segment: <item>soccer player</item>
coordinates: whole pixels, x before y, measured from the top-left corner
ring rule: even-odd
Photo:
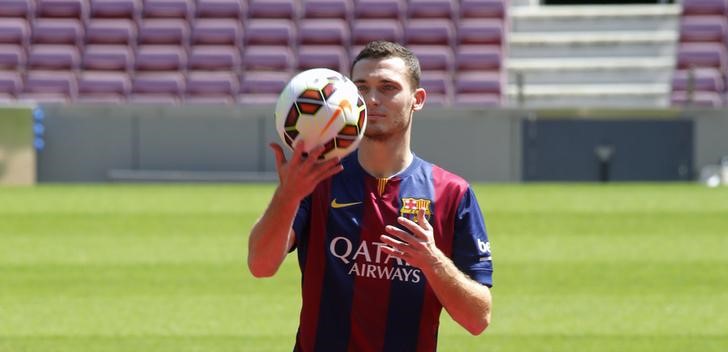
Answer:
[[[318,145],[306,158],[303,144],[295,144],[291,159],[287,160],[280,145],[272,143],[279,177],[279,184],[265,212],[252,229],[249,240],[248,266],[254,277],[274,276],[288,252],[297,250],[302,279],[302,307],[294,351],[436,351],[440,311],[445,308],[452,318],[473,335],[479,335],[490,324],[492,272],[490,246],[479,205],[469,184],[460,177],[414,155],[409,145],[414,112],[422,109],[426,98],[426,91],[419,87],[420,67],[411,50],[394,43],[377,41],[368,44],[353,61],[351,76],[368,108],[368,121],[364,137],[357,151],[341,160],[317,161],[324,148]]]

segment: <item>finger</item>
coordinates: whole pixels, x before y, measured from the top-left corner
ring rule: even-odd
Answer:
[[[424,234],[423,229],[421,226],[414,222],[404,217],[398,217],[397,219],[399,223],[408,229],[411,233],[411,235],[417,238],[422,240],[426,240],[427,236]]]
[[[407,244],[392,237],[385,235],[381,235],[380,240],[387,246],[381,246],[382,250],[383,250],[389,254],[394,254],[400,256],[408,250]]]
[[[340,164],[336,164],[338,165],[333,165],[332,167],[321,170],[319,174],[317,175],[317,179],[319,182],[328,178],[344,170],[343,166]]]
[[[410,233],[390,225],[389,225],[385,227],[385,231],[389,234],[395,236],[402,241],[407,242],[407,238],[413,238],[413,237]]]
[[[301,163],[303,159],[303,155],[305,154],[305,145],[303,139],[299,139],[294,142],[293,147],[293,155],[291,159],[291,163],[293,164],[297,164]]]
[[[392,257],[401,259],[405,256],[405,252],[400,251],[394,248],[386,246],[381,246],[381,251],[386,254]]]
[[[286,162],[286,160],[284,152],[282,148],[279,144],[275,143],[272,143],[268,146],[273,150],[275,157],[276,161],[276,165],[278,169]]]
[[[423,229],[427,231],[431,230],[431,227],[425,216],[426,210],[426,208],[422,207],[423,208],[419,208],[417,213],[418,219],[418,223]]]
[[[309,152],[309,153],[307,161],[309,159],[313,161],[318,161],[321,156],[326,149],[323,145],[319,145]]]

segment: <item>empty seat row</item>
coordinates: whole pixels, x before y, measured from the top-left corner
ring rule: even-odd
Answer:
[[[227,72],[191,72],[184,74],[178,72],[129,74],[118,72],[103,72],[87,71],[80,74],[66,71],[30,71],[23,76],[15,72],[0,71],[0,95],[3,99],[32,100],[47,102],[122,102],[127,101],[168,102],[192,101],[201,102],[273,102],[290,78],[290,74],[278,72],[254,72],[238,75]],[[499,105],[501,94],[502,78],[498,72],[483,72],[476,74],[460,74],[452,78],[448,75],[424,75],[422,79],[423,85],[428,91],[428,104],[448,104],[454,101],[477,104]]]
[[[454,46],[462,44],[490,44],[501,45],[504,39],[505,31],[502,21],[497,19],[481,20],[465,20],[456,25],[448,20],[413,20],[404,25],[394,20],[357,20],[350,24],[340,20],[304,20],[297,24],[286,20],[250,20],[245,27],[238,21],[229,19],[201,19],[189,24],[186,20],[174,19],[149,19],[138,22],[121,19],[101,19],[89,21],[87,25],[72,19],[35,19],[30,26],[24,19],[0,18],[0,43],[13,44],[39,43],[52,44],[130,44],[221,44],[236,45],[259,44],[292,46],[300,44],[361,45],[375,39],[380,39],[411,44],[432,44]]]
[[[169,18],[283,18],[295,20],[302,18],[338,18],[349,20],[356,18],[390,18],[394,19],[417,18],[504,18],[506,4],[504,0],[305,0],[120,0],[1,0],[0,5],[0,17],[70,17],[82,19],[91,18],[131,18],[146,17]]]
[[[37,69],[58,70],[101,70],[122,71],[141,70],[145,71],[194,70],[236,71],[244,70],[267,71],[284,71],[288,72],[317,67],[328,67],[347,73],[350,60],[359,52],[360,48],[353,48],[350,52],[339,46],[301,46],[296,50],[275,46],[250,46],[241,52],[235,46],[212,46],[206,45],[194,46],[188,49],[179,46],[161,45],[142,45],[135,50],[123,45],[88,45],[82,50],[70,45],[53,45],[40,44],[31,46],[26,54],[23,47],[15,45],[0,45],[0,69],[11,70]],[[410,46],[419,59],[422,71],[442,71],[447,73],[471,71],[500,70],[503,66],[503,53],[500,46],[461,46],[454,51],[448,47],[432,46]]]

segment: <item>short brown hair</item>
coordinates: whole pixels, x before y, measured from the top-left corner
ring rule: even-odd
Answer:
[[[365,59],[382,59],[394,57],[401,58],[404,62],[408,69],[408,75],[413,89],[419,88],[421,71],[418,59],[411,50],[399,44],[386,41],[372,41],[365,46],[354,59],[351,66],[351,70],[353,73],[353,68],[358,61]]]

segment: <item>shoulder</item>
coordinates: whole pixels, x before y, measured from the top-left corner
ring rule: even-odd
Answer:
[[[459,175],[440,166],[423,160],[423,164],[427,166],[430,170],[432,181],[437,186],[461,192],[467,191],[470,187],[469,182]]]

